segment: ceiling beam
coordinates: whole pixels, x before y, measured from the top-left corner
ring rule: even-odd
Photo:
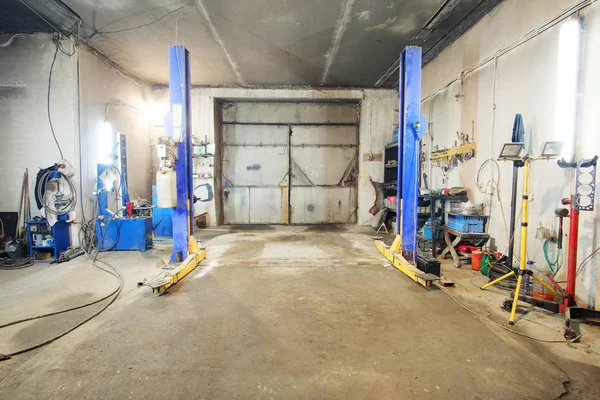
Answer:
[[[328,76],[340,46],[340,44],[347,26],[351,19],[351,11],[356,0],[346,0],[342,7],[340,17],[337,22],[336,28],[331,47],[326,55],[326,63],[324,71],[319,85],[323,86],[326,84]]]
[[[232,70],[235,74],[237,78],[239,84],[245,85],[244,79],[240,72],[238,67],[230,53],[227,49],[217,30],[207,9],[204,3],[204,0],[195,0],[194,2],[196,6],[201,12],[205,18],[209,26],[212,35],[215,40],[220,46],[223,51],[230,66]]]
[[[445,1],[431,18],[427,22],[422,28],[417,35],[413,38],[409,44],[409,46],[412,45],[416,38],[420,38],[424,32],[431,32],[431,26],[433,26],[440,15],[446,15],[455,8],[458,3],[463,0],[445,0]],[[393,74],[399,69],[399,59],[397,56],[389,67],[375,83],[374,86],[377,87],[381,87],[390,77]],[[444,11],[447,7],[450,11],[445,12]]]
[[[499,4],[503,1],[501,0],[480,0],[464,17],[459,20],[438,39],[434,37],[435,43],[431,44],[427,43],[427,39],[432,39],[429,35],[437,29],[442,30],[437,26],[450,17],[452,12],[464,0],[446,0],[438,10],[423,27],[419,33],[411,41],[410,45],[416,45],[426,43],[423,47],[423,66],[430,62],[446,48],[467,31]],[[397,74],[399,62],[397,56],[392,63],[375,83],[373,87],[398,87],[399,78],[392,75]]]

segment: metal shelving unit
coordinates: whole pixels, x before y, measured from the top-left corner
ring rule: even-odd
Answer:
[[[391,143],[385,146],[384,157],[384,174],[383,191],[384,199],[390,196],[397,196],[398,190],[397,184],[398,168],[397,161],[398,163],[398,144],[396,141],[395,143]],[[388,207],[388,212],[385,223],[388,228],[391,228],[390,219],[396,218],[397,210]],[[392,164],[394,160],[396,164]]]

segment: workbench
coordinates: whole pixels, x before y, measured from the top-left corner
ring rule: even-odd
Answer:
[[[489,234],[485,233],[460,232],[447,227],[446,226],[444,234],[445,240],[447,246],[441,254],[442,258],[447,258],[448,254],[451,254],[455,267],[459,268],[462,264],[458,253],[455,246],[464,241],[467,241],[471,243],[476,247],[482,247],[489,239]],[[451,238],[453,236],[453,241]]]
[[[446,217],[445,203],[448,202],[468,202],[467,194],[454,196],[446,195],[433,195],[427,194],[418,196],[419,201],[424,200],[430,200],[430,209],[429,216],[425,215],[426,218],[430,216],[431,220],[432,238],[431,243],[432,255],[435,259],[437,256],[437,236],[436,232],[437,228],[437,217],[441,215],[441,225],[444,225]],[[436,204],[439,200],[440,204],[440,213],[436,209]]]

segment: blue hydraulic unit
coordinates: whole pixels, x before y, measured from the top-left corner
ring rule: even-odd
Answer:
[[[98,214],[96,226],[97,249],[105,251],[144,251],[152,247],[153,243],[152,236],[153,227],[152,218],[152,206],[146,202],[140,201],[130,202],[127,186],[127,163],[126,156],[125,135],[120,135],[121,171],[112,165],[102,164],[97,164],[97,187],[95,192],[97,196],[98,206]],[[120,200],[116,211],[110,211],[108,193],[114,193]]]
[[[420,158],[420,144],[425,131],[422,127],[427,125],[425,117],[420,113],[421,91],[421,75],[422,51],[420,47],[409,46],[401,53],[399,61],[399,111],[397,195],[398,199],[397,212],[396,237],[392,245],[388,246],[380,240],[376,241],[376,245],[385,257],[397,268],[415,281],[427,287],[435,280],[439,278],[439,262],[430,255],[419,252],[417,248],[417,216],[418,206]]]

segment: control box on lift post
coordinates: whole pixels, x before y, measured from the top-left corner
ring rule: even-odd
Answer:
[[[177,150],[172,137],[161,137],[157,146],[157,155],[160,161],[159,169],[156,175],[157,201],[157,207],[162,208],[173,208],[177,206],[177,175],[174,168],[177,161]]]

